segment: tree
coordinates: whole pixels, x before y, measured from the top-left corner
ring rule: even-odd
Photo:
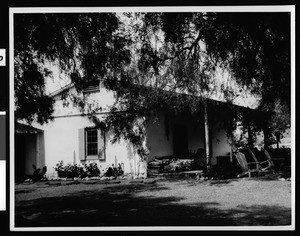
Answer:
[[[268,122],[263,125],[265,131],[271,130],[281,132],[290,127],[291,78],[290,57],[290,13],[149,13],[144,15],[144,31],[163,34],[163,38],[159,43],[159,48],[155,44],[151,46],[150,40],[145,36],[141,52],[143,58],[150,58],[143,61],[143,67],[139,68],[147,72],[152,71],[166,78],[172,76],[176,78],[171,89],[175,91],[179,88],[189,94],[198,96],[213,91],[215,87],[207,86],[215,82],[215,72],[218,67],[225,69],[231,74],[236,82],[242,87],[246,86],[252,94],[260,98],[259,110],[270,113]],[[265,132],[266,143],[270,143],[272,137]],[[233,94],[225,88],[223,92]]]
[[[47,63],[56,63],[61,73],[66,73],[75,85],[78,91],[81,91],[87,84],[96,81],[99,77],[110,76],[116,76],[124,70],[124,66],[130,62],[130,53],[126,46],[129,40],[119,31],[121,23],[114,13],[96,14],[50,14],[15,14],[14,23],[15,41],[14,48],[15,74],[14,72],[15,86],[16,110],[16,118],[26,120],[30,125],[33,120],[35,120],[42,124],[52,119],[53,105],[53,99],[45,93],[45,80],[47,76],[51,76],[51,71],[43,66]],[[77,99],[76,103],[82,106],[82,101]]]
[[[187,110],[193,113],[201,113],[199,103],[207,102],[207,97],[216,90],[215,76],[219,68],[227,71],[240,86],[245,86],[254,94],[260,97],[260,110],[271,112],[274,117],[287,119],[290,109],[290,56],[289,13],[212,13],[199,12],[195,13],[130,13],[116,14],[112,13],[90,14],[15,14],[15,61],[16,117],[31,122],[35,119],[40,123],[46,122],[51,119],[53,99],[45,94],[44,78],[52,73],[42,66],[47,62],[56,62],[62,72],[67,73],[79,92],[89,83],[101,78],[106,87],[116,92],[117,100],[103,124],[94,115],[97,108],[89,109],[84,98],[72,97],[73,100],[94,123],[103,129],[112,128],[115,132],[115,140],[122,136],[128,139],[135,144],[142,156],[146,151],[143,147],[145,118],[155,114],[160,109],[171,109],[177,111]],[[235,93],[226,87],[221,87],[230,103]],[[285,107],[285,115],[277,116],[275,105]],[[290,122],[286,122],[279,130],[284,130]],[[270,128],[276,123],[265,124]],[[35,106],[27,106],[29,100]],[[121,113],[116,110],[126,111]]]

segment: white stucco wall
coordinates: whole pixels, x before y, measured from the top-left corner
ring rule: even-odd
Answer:
[[[59,117],[54,119],[54,121],[42,126],[44,131],[45,149],[45,164],[48,169],[47,173],[50,175],[55,173],[54,168],[59,161],[63,160],[64,164],[71,163],[75,163],[80,164],[81,162],[79,156],[79,129],[92,126],[94,125],[88,119],[81,116],[68,116],[64,117]],[[111,142],[112,136],[110,132],[106,132],[106,161],[100,161],[96,159],[89,162],[96,162],[99,166],[103,173],[107,167],[113,164],[119,163],[124,166],[124,172],[139,175],[145,172],[144,166],[131,144],[122,139],[116,143],[112,144]],[[102,119],[103,115],[98,115],[98,118]]]
[[[151,123],[147,128],[147,147],[150,149],[149,160],[151,160],[155,157],[173,155],[173,126],[176,124],[185,125],[187,129],[188,143],[188,149],[193,152],[200,148],[205,149],[204,138],[204,122],[202,117],[196,118],[186,114],[175,115],[170,113],[168,114],[169,118],[169,137],[168,140],[165,131],[165,114],[161,113],[157,120],[156,124]],[[216,165],[216,157],[226,155],[230,152],[231,148],[227,138],[226,133],[224,129],[220,129],[220,123],[210,123],[210,136],[212,144],[212,159],[211,161],[212,165]]]
[[[107,112],[110,106],[114,105],[115,99],[114,92],[106,89],[100,83],[100,92],[96,92],[90,93],[86,96],[86,103],[90,105],[94,108],[100,108],[101,106],[102,112]],[[55,98],[54,111],[53,116],[56,117],[64,116],[69,115],[79,115],[81,114],[77,106],[74,105],[70,97],[67,96],[64,101],[62,100],[61,99],[61,95],[59,94],[54,97]],[[72,94],[80,98],[82,98],[82,94],[77,93],[75,87],[71,87],[68,94]]]
[[[171,114],[173,113],[168,113],[169,121],[168,123],[169,127],[169,138],[167,138],[166,133],[166,124],[164,120],[166,114],[161,113],[155,124],[151,123],[147,128],[147,147],[149,147],[151,151],[149,157],[150,160],[157,156],[157,157],[162,156],[173,155],[173,128],[175,124],[181,125],[185,126],[187,130],[188,144],[188,150],[195,151],[199,148],[204,148],[204,130],[199,123],[195,122],[191,116],[183,114],[179,115]]]
[[[162,113],[154,125],[152,119],[147,127],[146,138],[146,145],[150,151],[148,158],[148,161],[152,160],[155,157],[165,156],[169,155],[173,155],[173,138],[172,129],[170,125],[169,133],[169,137],[168,140],[165,133],[165,129],[164,116]]]
[[[65,164],[70,163],[81,163],[79,156],[79,131],[77,130],[94,125],[88,119],[78,115],[73,116],[57,117],[54,121],[42,126],[44,131],[45,155],[45,164],[48,169],[47,174],[51,175],[55,173],[54,168],[59,161],[63,160]],[[187,128],[188,138],[188,149],[194,151],[200,148],[204,148],[204,129],[202,125],[196,122],[190,117],[184,115],[178,116],[173,116],[169,115],[169,139],[166,138],[165,129],[164,114],[160,114],[160,118],[156,124],[150,124],[147,128],[146,144],[150,151],[148,161],[152,159],[156,156],[160,156],[173,155],[173,124],[185,124]],[[106,132],[106,161],[92,160],[90,162],[96,162],[99,166],[103,173],[108,166],[120,163],[124,168],[125,173],[130,173],[138,175],[145,173],[145,163],[141,162],[139,155],[136,152],[131,143],[122,139],[113,144],[111,143],[112,137],[112,132]],[[225,131],[217,129],[217,125],[211,125],[212,131],[212,154],[213,152],[212,165],[216,164],[216,156],[227,154],[230,150]],[[102,119],[104,115],[98,115],[98,118]]]
[[[44,125],[35,124],[35,127],[44,130],[44,149],[40,151],[45,153],[44,163],[47,167],[47,174],[52,176],[55,172],[54,168],[59,161],[63,160],[64,164],[73,163],[81,164],[79,156],[79,129],[95,125],[86,118],[81,116],[79,109],[75,106],[69,98],[67,100],[68,105],[65,107],[66,101],[62,102],[59,94],[55,96],[56,101],[54,105],[54,120]],[[141,161],[139,156],[131,144],[126,140],[122,139],[115,143],[111,143],[112,136],[111,132],[106,132],[106,146],[105,150],[106,156],[106,160],[101,160],[96,159],[87,161],[90,162],[96,162],[103,173],[110,165],[122,164],[125,173],[131,173],[137,175],[142,175],[145,173],[146,167],[145,163]],[[106,113],[105,113],[114,102],[115,101],[114,92],[106,90],[100,83],[100,93],[91,93],[87,98],[88,103],[102,108],[103,113],[96,116],[102,120]],[[69,92],[78,96],[82,96],[77,93],[74,87],[72,87]]]

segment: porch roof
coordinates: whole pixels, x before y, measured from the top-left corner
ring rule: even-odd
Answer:
[[[160,88],[153,88],[148,86],[136,85],[136,86],[145,91],[149,91],[153,90],[158,89],[161,94],[171,94],[179,96],[188,97],[192,97],[198,100],[199,102],[199,106],[203,106],[203,102],[205,101],[210,105],[208,106],[215,105],[220,108],[223,109],[231,110],[233,112],[241,112],[241,113],[254,121],[259,122],[259,123],[263,121],[268,119],[270,115],[269,112],[263,111],[245,106],[240,105],[225,101],[218,100],[211,98],[206,98],[199,96],[192,95],[188,94],[165,90]],[[76,86],[75,85],[74,83],[71,83],[49,94],[49,96],[54,97],[63,93]]]

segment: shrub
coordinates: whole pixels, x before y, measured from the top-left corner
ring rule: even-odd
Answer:
[[[236,178],[239,173],[240,175],[241,171],[240,167],[237,163],[233,162],[234,163],[229,163],[226,165],[217,165],[211,166],[210,170],[205,172],[203,176],[206,177],[220,179],[225,179]]]
[[[198,148],[197,150],[193,152],[194,151],[189,151],[189,158],[193,159],[194,161],[191,168],[194,170],[206,170],[206,161],[205,150],[202,148]]]
[[[97,164],[93,162],[94,163],[85,164],[84,167],[85,165],[85,169],[87,177],[95,177],[100,175],[100,169],[99,169]]]
[[[159,172],[161,173],[178,172],[187,171],[192,170],[193,163],[194,161],[191,162],[189,161],[180,160],[176,158],[172,158],[174,159],[167,160],[163,160],[159,168]]]
[[[65,166],[64,167],[63,161],[59,161],[55,168],[55,172],[56,170],[58,174],[58,177],[63,178],[80,178],[91,177],[95,177],[100,175],[100,170],[97,165],[98,164],[94,163],[85,164],[84,167],[76,164],[71,164],[69,163]]]
[[[65,170],[66,178],[81,178],[85,177],[86,174],[85,173],[83,167],[76,164],[72,164],[68,163],[65,167]]]
[[[33,163],[32,167],[34,168],[33,176],[32,174],[32,180],[35,181],[33,182],[40,181],[46,178],[45,175],[47,171],[47,167],[45,165],[42,169],[42,171],[39,167],[38,169]]]
[[[107,177],[113,177],[122,176],[124,173],[123,168],[122,170],[121,164],[118,164],[118,167],[114,167],[114,165],[113,165],[106,170],[105,175]]]
[[[54,168],[57,173],[58,173],[58,177],[63,178],[65,177],[65,169],[63,165],[63,161],[59,161],[56,165],[56,167]]]

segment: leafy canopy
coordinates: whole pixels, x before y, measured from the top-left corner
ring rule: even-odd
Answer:
[[[199,112],[199,103],[203,102],[202,98],[216,91],[216,74],[219,67],[227,71],[241,87],[246,86],[251,92],[260,98],[259,110],[271,112],[274,120],[267,125],[281,131],[289,127],[290,99],[290,42],[289,13],[219,13],[191,12],[189,13],[121,13],[45,14],[15,14],[14,24],[15,36],[15,80],[16,114],[17,119],[24,119],[29,123],[35,120],[42,124],[52,118],[54,100],[45,93],[45,78],[52,73],[42,66],[49,61],[58,63],[60,71],[68,74],[78,91],[82,90],[86,85],[100,78],[106,87],[116,92],[117,100],[103,125],[95,116],[95,110],[88,111],[90,119],[103,128],[107,126],[113,127],[117,138],[122,135],[142,147],[143,131],[142,126],[137,130],[133,128],[137,118],[152,116],[158,109],[187,110],[193,113]],[[236,94],[226,87],[220,87],[230,102]],[[82,110],[87,105],[84,100],[77,98],[72,99]],[[114,112],[123,109],[126,113]],[[281,122],[281,128],[275,125]],[[282,119],[286,121],[283,126]]]
[[[15,46],[14,44],[15,62],[15,74],[16,117],[19,119],[24,119],[29,123],[36,119],[39,123],[47,122],[51,117],[53,110],[53,99],[45,94],[45,78],[53,72],[44,68],[45,63],[54,62],[57,64],[61,73],[68,73],[76,87],[80,91],[88,84],[94,81],[98,78],[109,76],[109,71],[115,75],[121,74],[124,66],[130,62],[130,52],[126,47],[129,40],[118,31],[121,23],[114,13],[101,14],[69,14],[15,14],[14,24]]]

